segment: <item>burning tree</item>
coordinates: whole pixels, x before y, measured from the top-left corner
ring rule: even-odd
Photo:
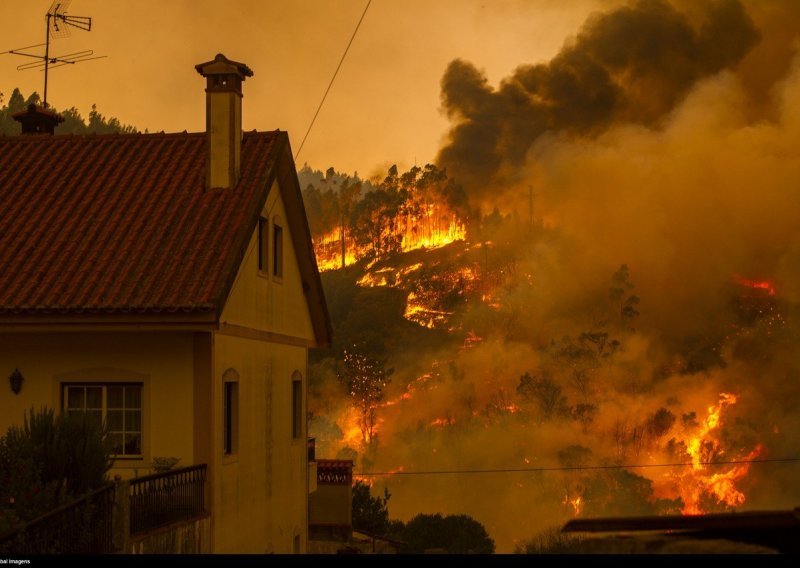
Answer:
[[[425,248],[436,248],[465,238],[468,209],[463,189],[432,163],[422,168],[415,166],[402,174],[393,165],[384,180],[376,185],[353,178],[342,177],[330,168],[318,182],[324,189],[309,185],[303,193],[313,237],[318,266],[323,270],[342,268],[364,258],[383,258],[399,252]]]
[[[357,351],[349,351],[345,350],[342,365],[338,377],[345,386],[359,415],[359,426],[364,444],[370,444],[375,440],[376,428],[376,413],[378,405],[383,398],[385,388],[389,383],[393,369],[386,369],[384,361],[373,359]]]

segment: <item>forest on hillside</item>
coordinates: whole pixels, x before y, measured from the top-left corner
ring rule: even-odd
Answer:
[[[55,134],[84,134],[95,133],[99,134],[128,133],[139,132],[134,126],[122,124],[117,118],[104,116],[97,109],[95,104],[85,119],[75,106],[62,110],[51,107],[49,109],[58,112],[65,120],[55,128]],[[31,104],[41,105],[41,99],[38,93],[34,92],[25,97],[18,88],[14,88],[7,100],[4,93],[0,91],[0,135],[12,136],[21,133],[21,124],[12,118],[15,113],[23,111]]]

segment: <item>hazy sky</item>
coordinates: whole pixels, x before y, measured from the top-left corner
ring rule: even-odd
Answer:
[[[93,17],[92,32],[73,30],[71,37],[54,40],[51,51],[56,55],[91,49],[107,58],[51,71],[48,101],[59,110],[75,105],[85,117],[94,102],[102,113],[149,131],[198,131],[204,128],[204,83],[193,67],[219,53],[250,65],[255,75],[244,83],[244,129],[287,130],[296,151],[367,0],[228,0],[73,0],[67,14]],[[374,0],[298,161],[322,169],[332,165],[339,170],[367,176],[393,163],[403,166],[432,161],[448,128],[440,109],[440,80],[447,64],[454,58],[465,58],[484,70],[493,84],[509,74],[518,64],[541,62],[552,57],[592,11],[620,3],[612,0]],[[52,0],[4,1],[0,4],[0,52],[44,42],[45,14]],[[28,58],[0,54],[0,90],[7,98],[17,85],[26,94],[42,91],[43,77],[39,71],[16,71],[17,65],[28,62]]]

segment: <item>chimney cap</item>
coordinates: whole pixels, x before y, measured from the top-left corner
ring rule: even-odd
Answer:
[[[236,74],[242,79],[253,76],[253,72],[246,64],[227,59],[223,54],[218,53],[213,60],[203,63],[197,64],[195,67],[199,74],[205,77],[212,75],[225,75]]]

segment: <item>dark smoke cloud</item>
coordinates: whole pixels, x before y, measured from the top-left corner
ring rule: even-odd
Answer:
[[[705,7],[702,14],[680,12],[669,3],[659,0],[641,0],[628,6],[590,18],[578,35],[550,63],[521,66],[495,90],[488,83],[484,75],[470,63],[457,59],[449,65],[442,80],[442,97],[444,110],[455,124],[450,131],[449,143],[440,151],[438,162],[452,171],[476,198],[484,195],[495,185],[511,181],[533,143],[545,132],[565,133],[572,136],[594,136],[617,124],[628,122],[649,126],[659,126],[664,117],[681,101],[698,80],[735,66],[759,42],[759,33],[739,0],[723,0]]]

